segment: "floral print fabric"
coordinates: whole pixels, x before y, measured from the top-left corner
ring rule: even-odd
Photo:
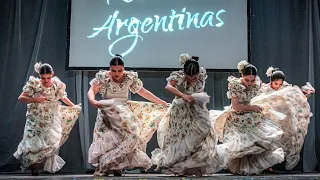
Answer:
[[[164,115],[166,110],[164,106],[152,103],[146,102],[128,101],[128,96],[129,90],[134,93],[137,93],[143,85],[141,81],[138,77],[137,73],[133,72],[126,72],[124,81],[121,83],[116,83],[112,81],[108,71],[99,71],[90,84],[98,85],[100,88],[100,94],[105,98],[100,102],[104,106],[98,110],[92,143],[89,150],[89,162],[98,168],[96,168],[96,173],[105,174],[112,173],[113,170],[121,170],[127,168],[142,167],[148,170],[152,165],[151,160],[146,153],[146,145],[156,130],[161,119]]]
[[[59,149],[67,139],[74,125],[80,114],[81,108],[80,106],[68,107],[60,105],[58,101],[60,99],[66,97],[65,84],[56,77],[52,77],[53,85],[47,89],[41,85],[40,79],[31,76],[22,90],[32,97],[43,95],[49,100],[43,103],[30,103],[27,105],[26,122],[23,138],[19,145],[17,151],[13,154],[16,158],[21,160],[21,166],[23,170],[28,169],[31,165],[44,162],[44,170],[53,173],[61,169],[65,163],[62,158],[57,155]]]

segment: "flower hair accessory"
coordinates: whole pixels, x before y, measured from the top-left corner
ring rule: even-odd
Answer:
[[[245,60],[243,60],[239,62],[237,67],[240,73],[242,73],[244,68],[245,68],[245,65],[246,67],[249,63]]]
[[[266,72],[267,77],[271,77],[273,72],[274,72],[275,69],[273,67],[269,67]]]
[[[42,63],[41,62],[37,62],[34,66],[34,68],[35,72],[40,73],[40,69],[42,65]]]
[[[188,54],[181,54],[179,60],[180,64],[182,65],[186,63],[187,61],[191,59],[191,56]]]

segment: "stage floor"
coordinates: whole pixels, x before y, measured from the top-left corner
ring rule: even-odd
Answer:
[[[139,180],[152,179],[169,179],[175,180],[173,179],[179,180],[177,179],[183,180],[200,179],[207,180],[205,179],[226,180],[266,180],[270,179],[275,180],[296,180],[300,179],[307,180],[316,179],[320,179],[320,173],[314,174],[307,174],[309,173],[301,174],[267,174],[256,176],[234,176],[230,174],[215,174],[211,176],[195,177],[186,177],[168,176],[161,174],[157,174],[151,173],[153,174],[125,174],[121,177],[106,176],[102,177],[93,177],[93,175],[87,174],[82,175],[78,174],[68,175],[50,174],[35,176],[28,175],[24,174],[16,175],[12,174],[4,175],[5,174],[0,175],[0,180],[27,180],[31,179],[44,180],[104,180],[127,179],[135,179]]]

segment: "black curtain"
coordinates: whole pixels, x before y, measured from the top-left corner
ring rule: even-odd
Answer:
[[[266,69],[271,66],[280,68],[286,75],[286,81],[293,84],[301,86],[308,81],[312,83],[317,91],[320,87],[320,79],[318,78],[320,74],[320,47],[319,43],[320,41],[319,0],[251,0],[251,27],[252,63],[256,65],[260,71],[259,73],[263,80],[268,81],[265,74]],[[317,93],[309,99],[312,110],[314,116],[311,118],[307,135],[305,139],[304,149],[301,154],[301,159],[296,169],[308,172],[318,169],[318,160],[320,156],[319,142],[320,140],[319,131],[315,132],[320,126],[319,120],[320,116],[320,108],[316,105],[320,103],[320,97]]]

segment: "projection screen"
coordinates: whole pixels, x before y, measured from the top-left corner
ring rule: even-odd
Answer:
[[[180,68],[179,59],[180,54],[185,53],[200,57],[199,60],[200,65],[210,70],[236,69],[237,63],[241,60],[248,60],[248,29],[247,0],[74,0],[70,1],[69,6],[70,20],[69,29],[68,54],[66,67],[69,69],[84,69],[93,70],[107,67],[111,57],[116,54],[122,54],[126,68],[147,69],[168,69]]]

